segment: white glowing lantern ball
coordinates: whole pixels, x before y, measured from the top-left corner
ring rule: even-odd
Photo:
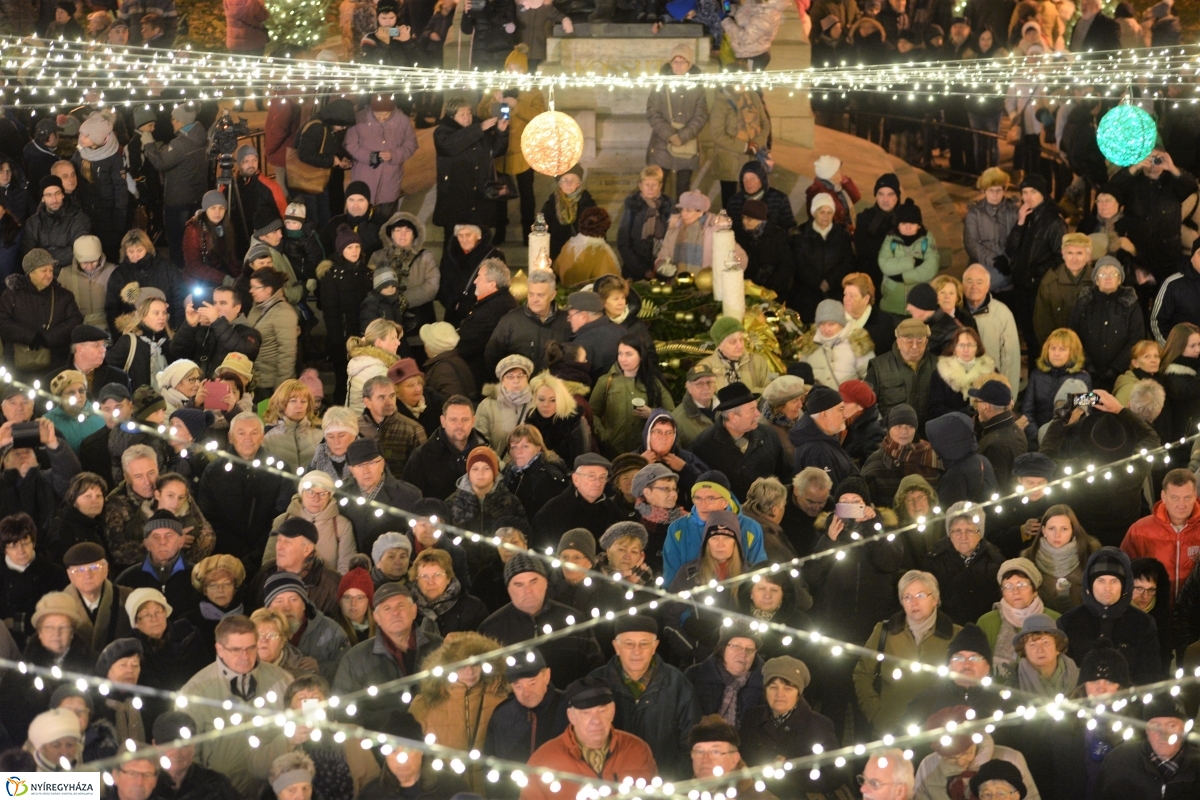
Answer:
[[[557,111],[547,111],[537,116],[525,126],[521,139],[521,152],[525,159],[536,172],[555,178],[567,172],[578,163],[583,153],[584,138],[582,130],[576,121],[568,115]]]

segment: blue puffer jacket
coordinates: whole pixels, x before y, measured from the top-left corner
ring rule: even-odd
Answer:
[[[679,444],[677,424],[669,411],[662,408],[656,408],[651,411],[643,429],[642,440],[642,452],[649,451],[649,433],[654,424],[663,420],[669,421],[676,432],[676,437],[670,452],[677,456],[685,462],[683,468],[677,471],[678,477],[678,498],[690,498],[692,486],[703,472],[707,472],[710,468],[691,451],[681,448]]]
[[[704,535],[704,524],[694,505],[689,514],[675,521],[669,526],[663,553],[663,583],[669,586],[677,573],[685,564],[699,558]],[[735,500],[732,510],[737,515],[741,531],[741,547],[746,556],[747,567],[766,561],[763,530],[758,522],[740,513],[740,507]]]
[[[1028,383],[1022,401],[1021,411],[1030,422],[1030,427],[1035,431],[1053,418],[1055,396],[1064,382],[1069,379],[1078,379],[1086,385],[1089,391],[1092,389],[1092,379],[1089,373],[1083,369],[1076,370],[1074,363],[1062,368],[1044,368],[1042,363],[1038,363],[1036,369],[1029,370]]]

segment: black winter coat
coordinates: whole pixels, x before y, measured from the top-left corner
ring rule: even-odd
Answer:
[[[1016,425],[1012,411],[1007,411],[981,424],[981,433],[978,443],[978,453],[989,461],[1001,486],[1008,486],[1012,478],[1012,467],[1015,459],[1029,450],[1028,440],[1025,434]]]
[[[542,609],[535,615],[529,615],[509,603],[490,615],[478,628],[478,632],[495,639],[505,646],[526,642],[539,649],[556,679],[571,682],[586,676],[590,671],[600,666],[602,658],[598,643],[590,629],[578,630],[551,640],[539,639],[546,624],[556,631],[568,627],[567,617],[577,617],[575,609],[548,599]]]
[[[486,356],[486,349],[492,334],[506,315],[518,308],[518,302],[506,288],[502,288],[485,297],[477,300],[470,312],[463,318],[459,326],[459,341],[457,348],[459,355],[470,366],[477,388],[487,383],[493,383],[497,380],[494,370],[489,371]]]
[[[787,305],[800,313],[805,324],[812,324],[817,306],[822,299],[839,294],[841,278],[854,270],[854,252],[849,232],[845,226],[834,223],[832,228],[824,238],[813,227],[813,221],[809,220],[799,227],[790,238],[795,267],[795,277]],[[821,289],[822,282],[827,284],[828,289]]]
[[[1056,267],[1061,260],[1061,240],[1067,229],[1066,225],[1053,202],[1048,199],[1027,215],[1024,225],[1015,224],[1009,233],[1005,246],[1005,252],[1015,287],[1033,291],[1047,271]]]
[[[51,352],[51,363],[62,363],[68,359],[72,330],[84,320],[72,293],[55,280],[46,289],[36,290],[26,274],[11,274],[5,281],[5,291],[0,296],[0,339],[3,343],[5,363],[15,370],[13,346],[17,344],[49,348]]]
[[[515,696],[511,696],[499,704],[492,712],[483,749],[483,754],[524,764],[537,748],[564,732],[568,724],[564,691],[557,689],[551,682],[540,704],[533,708],[527,708],[519,703]],[[514,785],[506,797],[516,797],[520,789]]]
[[[491,383],[495,367],[502,358],[508,355],[517,354],[524,356],[533,362],[535,375],[547,368],[546,345],[551,341],[568,342],[572,335],[566,310],[554,309],[545,321],[529,310],[527,303],[506,312],[494,328],[484,350],[485,367]]]
[[[212,662],[213,652],[199,632],[187,619],[179,618],[170,621],[161,639],[152,640],[136,628],[131,635],[142,643],[144,655],[142,661],[144,672],[139,679],[139,684],[166,691],[177,691],[196,673]],[[173,709],[173,704],[165,698],[154,697],[147,700],[142,714],[145,725],[152,727],[157,715]]]
[[[457,326],[466,316],[474,306],[476,301],[473,283],[476,271],[483,260],[493,257],[504,259],[503,253],[491,246],[492,231],[485,226],[482,238],[470,253],[464,253],[456,237],[444,247],[439,267],[440,280],[437,298],[446,309],[445,320]]]
[[[326,256],[326,252],[312,222],[305,221],[300,232],[293,232],[285,229],[283,238],[278,249],[286,256],[294,271],[297,279],[303,284],[309,279],[315,278],[316,267]],[[364,251],[366,243],[364,239]]]
[[[193,763],[178,789],[174,787],[174,782],[169,773],[163,771],[159,772],[158,782],[153,796],[165,800],[239,800],[240,795],[226,776],[218,772]]]
[[[40,536],[46,532],[50,522],[69,486],[71,480],[80,470],[79,460],[63,438],[58,438],[58,449],[38,448],[39,458],[49,457],[50,470],[32,467],[22,479],[17,469],[4,470],[0,475],[0,518],[19,512],[26,512],[36,522]]]
[[[1082,582],[1083,604],[1065,613],[1057,622],[1057,627],[1065,633],[1069,640],[1067,654],[1079,665],[1101,637],[1106,637],[1127,660],[1134,685],[1154,683],[1166,678],[1166,668],[1162,665],[1157,637],[1157,626],[1153,618],[1131,605],[1133,580],[1124,580],[1122,595],[1114,605],[1105,607],[1097,601],[1092,592],[1095,564],[1100,558],[1117,559],[1125,566],[1125,575],[1131,575],[1130,558],[1116,547],[1105,547],[1093,553],[1084,569]]]
[[[574,222],[568,224],[559,221],[557,213],[556,193],[551,193],[543,205],[542,212],[547,225],[550,236],[550,248],[549,253],[552,261],[556,258],[570,238],[578,233],[578,224],[579,216],[589,208],[595,207],[596,202],[587,190],[583,189],[576,203],[576,213]]]
[[[719,713],[723,700],[725,689],[725,683],[722,675],[724,668],[720,663],[720,656],[715,654],[708,657],[703,661],[688,668],[684,673],[686,678],[691,682],[703,716]],[[765,700],[762,671],[764,661],[761,656],[756,656],[747,680],[738,692],[737,707],[737,725],[741,725],[750,710],[765,705]]]
[[[1180,263],[1181,259],[1176,258],[1175,263],[1180,265],[1179,270],[1162,282],[1150,315],[1151,335],[1163,344],[1175,325],[1186,322],[1200,325],[1200,272],[1186,262]]]
[[[879,412],[879,408],[877,404],[862,411],[847,427],[846,435],[842,442],[842,447],[854,462],[861,466],[872,453],[876,452],[887,434],[887,430]]]
[[[728,430],[721,424],[716,424],[706,429],[692,441],[691,450],[709,469],[721,471],[729,479],[733,495],[744,499],[754,479],[765,477],[776,477],[787,486],[793,474],[792,465],[787,463],[778,435],[763,424],[745,435],[749,443],[744,453],[737,446]]]
[[[1070,372],[1068,367],[1052,368],[1045,370],[1037,367],[1035,359],[1035,365],[1028,372],[1028,382],[1021,403],[1021,411],[1035,429],[1052,420],[1054,408],[1054,398],[1062,384],[1067,380],[1073,378],[1082,381],[1090,390],[1093,384],[1091,374],[1085,370]]]
[[[364,298],[360,307],[359,316],[360,329],[365,331],[371,322],[377,319],[384,319],[403,325],[404,308],[401,304],[403,296],[399,291],[389,296],[383,295],[378,290],[373,289]]]
[[[197,503],[213,528],[216,539],[215,552],[231,554],[241,559],[246,568],[248,581],[261,564],[264,550],[275,518],[286,510],[296,490],[295,483],[276,474],[233,463],[231,469],[226,470],[227,460],[217,459],[208,466],[201,477]]]
[[[995,578],[1004,558],[997,547],[985,539],[981,541],[968,565],[954,547],[949,536],[939,539],[922,560],[921,568],[933,574],[937,579],[942,601],[941,608],[955,623],[962,625],[973,623],[993,608],[993,604],[1000,600],[1000,590]]]
[[[465,588],[454,604],[436,617],[436,622],[439,634],[444,638],[455,632],[473,632],[486,620],[490,613],[488,607],[478,597],[466,593]]]
[[[752,159],[741,167],[738,184],[738,191],[731,197],[729,202],[725,207],[726,214],[731,218],[735,234],[744,231],[742,223],[744,205],[749,196],[745,190],[743,179],[747,173],[753,173],[758,177],[761,184],[760,195],[757,199],[766,204],[768,216],[766,220],[786,234],[798,225],[788,195],[781,190],[771,187],[767,171],[758,159]]]
[[[485,197],[485,187],[495,174],[493,159],[506,155],[510,134],[494,126],[484,131],[479,121],[464,127],[448,115],[442,118],[434,132],[438,181],[437,200],[432,218],[435,225],[450,227],[463,221],[470,214],[482,229],[494,226],[496,218],[496,202]],[[468,24],[473,31],[477,22],[477,15],[465,14],[463,20],[463,31],[468,32]],[[473,43],[473,52],[485,46],[478,37],[488,30],[488,25],[479,25],[480,31]],[[511,0],[488,1],[487,9],[507,6],[512,12]],[[505,45],[501,61],[511,50],[511,42]],[[445,287],[445,272],[441,286]]]
[[[813,745],[820,745],[825,752],[841,748],[833,722],[811,709],[802,696],[784,725],[777,727],[772,720],[772,710],[767,706],[761,705],[748,712],[738,728],[741,739],[740,751],[746,764],[752,767],[762,767],[776,763],[778,758],[793,759],[809,756],[814,752]],[[848,784],[849,775],[845,769],[835,769],[832,764],[821,767],[820,777],[815,782],[809,778],[809,770],[795,769],[774,791],[782,796],[809,797],[836,791]]]
[[[173,330],[178,330],[185,322],[184,314],[186,297],[188,290],[180,268],[174,265],[163,255],[148,254],[135,264],[123,258],[109,277],[106,291],[105,310],[110,331],[120,331],[117,320],[120,315],[135,312],[134,306],[124,301],[121,296],[122,291],[129,283],[137,283],[139,287],[154,287],[163,292],[169,304],[169,324]]]
[[[1097,800],[1151,800],[1182,800],[1200,795],[1200,750],[1195,743],[1185,742],[1182,751],[1172,759],[1179,764],[1178,772],[1165,780],[1149,756],[1152,752],[1147,741],[1129,741],[1119,745],[1107,755],[1101,765],[1097,785]]]
[[[796,474],[807,467],[813,466],[825,470],[833,482],[835,489],[845,478],[858,474],[858,467],[843,447],[838,437],[824,433],[810,416],[805,413],[789,431],[789,439],[795,447],[793,469]],[[706,463],[713,464],[706,458]]]
[[[655,202],[656,223],[654,236],[642,238],[643,228],[652,210],[638,190],[625,197],[619,226],[617,247],[622,265],[622,274],[630,279],[643,280],[648,272],[653,270],[658,248],[666,234],[668,221],[673,211],[673,202],[668,196],[660,195]]]
[[[745,278],[778,294],[780,298],[788,298],[794,281],[795,263],[788,237],[785,231],[769,220],[752,232],[742,229],[735,231],[736,242],[747,252],[748,263],[745,272]]]
[[[126,179],[123,152],[119,151],[100,161],[86,161],[78,150],[72,159],[78,176],[78,190],[75,194],[80,198],[82,209],[91,221],[92,233],[100,238],[105,252],[110,258],[119,258],[120,239],[128,228],[127,221],[130,197]]]
[[[164,356],[169,352],[169,342],[165,331],[154,333],[145,331],[139,327],[131,333],[118,336],[106,354],[106,364],[126,372],[135,387],[149,386],[153,377],[151,345],[141,337],[145,336],[159,343]]]
[[[332,126],[336,125],[345,128],[352,126],[357,122],[354,107],[351,101],[343,98],[332,101],[318,112],[316,121],[305,125],[297,131],[295,139],[297,154],[302,162],[309,165],[327,169],[332,168],[341,146],[341,137],[333,132]]]
[[[241,353],[252,361],[257,359],[261,343],[261,335],[258,330],[248,325],[244,316],[239,315],[232,324],[223,317],[218,317],[211,326],[193,326],[186,324],[176,332],[170,343],[171,360],[190,359],[198,365],[205,377],[211,378],[226,356],[233,352]]]
[[[1117,377],[1129,367],[1132,346],[1138,341],[1146,338],[1145,319],[1135,290],[1130,287],[1120,287],[1113,294],[1104,294],[1093,286],[1085,286],[1080,292],[1071,313],[1068,326],[1079,335],[1086,356],[1085,369],[1092,377],[1095,387],[1111,391]]]
[[[361,493],[355,478],[349,477],[344,483],[342,491],[351,498],[351,502],[341,511],[352,523],[359,552],[370,553],[375,540],[385,532],[406,529],[409,517],[401,513],[387,511],[381,516],[376,516],[376,508],[368,504],[360,505],[353,499]],[[382,484],[375,496],[375,501],[403,512],[412,512],[416,503],[422,496],[420,489],[407,481],[395,478],[385,471]]]
[[[555,498],[545,504],[532,520],[534,532],[530,546],[539,549],[556,546],[562,534],[575,527],[586,527],[598,541],[610,525],[626,520],[626,516],[611,498],[602,497],[595,503],[589,503],[581,496],[573,485],[569,485]]]
[[[1165,408],[1169,409],[1170,415],[1165,430],[1168,440],[1175,440],[1192,435],[1200,418],[1200,359],[1180,356],[1158,374],[1158,380],[1164,387],[1166,398]]]
[[[1137,249],[1140,263],[1157,278],[1160,285],[1176,269],[1182,250],[1180,231],[1181,204],[1198,189],[1195,176],[1183,171],[1178,178],[1164,171],[1158,180],[1152,180],[1144,171],[1134,175],[1127,169],[1120,169],[1112,177],[1110,182],[1124,193],[1125,216],[1130,222],[1129,237]]]
[[[503,479],[508,490],[519,499],[524,509],[526,518],[532,520],[539,510],[556,497],[562,494],[568,483],[564,469],[566,465],[561,461],[549,461],[543,452],[528,466],[519,472],[511,462],[503,469]]]
[[[344,225],[359,235],[361,242],[361,258],[364,264],[369,260],[370,256],[382,248],[383,244],[380,238],[380,230],[384,221],[380,221],[372,208],[366,215],[357,217],[344,213],[333,216],[322,229],[319,236],[322,249],[331,258],[335,258],[338,254],[336,250],[336,238],[339,228]],[[284,242],[288,241],[285,235]]]
[[[43,203],[38,205],[37,211],[24,222],[21,252],[23,256],[35,248],[44,248],[52,254],[58,267],[65,267],[71,264],[73,257],[73,244],[79,237],[91,233],[92,222],[79,206],[65,202],[57,212],[49,212]]]
[[[878,255],[888,234],[896,229],[895,212],[884,212],[876,204],[859,213],[855,221],[854,241],[855,253],[855,271],[862,272],[871,277],[876,291],[875,301],[876,306],[871,315],[872,320],[881,311],[877,308],[883,277],[878,262]],[[876,339],[876,352],[886,352],[887,348],[882,346]]]
[[[423,497],[446,499],[456,490],[457,479],[466,473],[466,458],[468,453],[477,446],[489,444],[479,432],[472,431],[465,447],[460,452],[446,437],[445,431],[439,427],[427,440],[411,454],[403,472],[403,480],[419,488]]]
[[[488,2],[467,7],[471,9],[463,14],[460,25],[462,33],[472,35],[471,66],[482,71],[502,71],[505,60],[516,44],[516,32],[508,33],[503,26],[516,24],[516,10],[513,0],[488,0]]]
[[[41,677],[45,688],[39,691],[34,685],[35,675],[12,672],[6,675],[0,687],[0,703],[5,710],[3,724],[10,731],[27,731],[29,724],[37,714],[47,710],[50,697],[57,688],[70,679],[57,680],[48,676]],[[57,664],[64,672],[93,673],[97,654],[92,652],[87,641],[76,633],[66,654],[59,660],[43,646],[37,636],[32,636],[24,649],[21,660],[30,665],[48,669]]]
[[[62,505],[53,517],[46,535],[41,541],[40,553],[56,564],[61,564],[66,551],[76,544],[84,542],[91,542],[106,548],[104,517],[103,513],[94,518],[88,517],[73,506]]]
[[[12,176],[7,186],[0,187],[0,205],[20,223],[24,223],[30,213],[31,209],[27,180],[19,163],[6,156],[0,156],[0,165],[8,164],[12,171]]]
[[[971,420],[960,412],[952,412],[927,423],[926,429],[929,442],[945,466],[945,470],[936,487],[938,498],[944,508],[960,501],[969,500],[975,503],[985,503],[999,488],[993,467],[986,458],[978,454],[978,445]]]
[[[1107,182],[1108,177],[1105,158],[1099,148],[1096,138],[1096,121],[1093,113],[1097,101],[1084,99],[1075,104],[1069,114],[1059,144],[1060,150],[1067,159],[1072,172],[1089,180],[1096,186],[1100,186]],[[1100,16],[1092,21],[1093,30],[1089,30],[1089,36],[1098,24]]]
[[[66,573],[60,563],[38,554],[22,573],[8,567],[7,563],[0,564],[0,619],[14,619],[13,637],[19,647],[24,647],[27,637],[36,636],[32,622],[32,617],[39,599],[48,592],[60,591],[68,585]]]

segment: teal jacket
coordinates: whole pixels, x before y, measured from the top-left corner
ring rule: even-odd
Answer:
[[[699,557],[704,534],[704,525],[694,506],[689,514],[678,519],[669,526],[663,552],[663,580],[665,586],[669,586],[675,575],[683,565]],[[763,530],[758,522],[740,513],[740,508],[735,501],[732,511],[737,513],[742,536],[742,550],[746,555],[746,567],[766,561]]]
[[[930,281],[939,272],[940,256],[936,242],[932,234],[927,232],[908,246],[897,235],[889,234],[882,244],[878,258],[878,265],[883,276],[879,306],[882,310],[901,316],[907,316],[906,305],[907,294],[913,286]]]

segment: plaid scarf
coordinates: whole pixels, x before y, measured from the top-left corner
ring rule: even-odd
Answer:
[[[1155,766],[1163,780],[1169,780],[1178,772],[1180,765],[1173,758],[1165,759],[1159,757],[1152,748],[1148,748],[1150,760]]]
[[[918,474],[924,477],[937,477],[941,468],[941,463],[928,441],[916,440],[910,445],[900,445],[891,438],[889,433],[882,441],[880,446],[886,455],[894,461],[897,466],[901,466],[905,475]]]

